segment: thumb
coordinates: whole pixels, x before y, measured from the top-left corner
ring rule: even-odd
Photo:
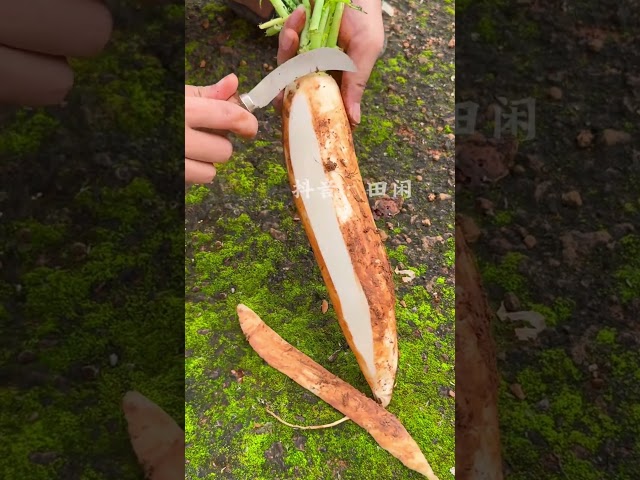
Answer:
[[[361,100],[369,78],[378,57],[379,52],[367,45],[355,44],[352,43],[346,53],[352,58],[358,70],[354,72],[342,72],[341,91],[347,114],[351,123],[356,125],[360,123],[361,117],[360,106]]]
[[[234,73],[228,75],[215,84],[207,86],[195,86],[185,85],[185,96],[195,96],[212,99],[221,100],[227,100],[237,91],[238,85],[238,78]]]

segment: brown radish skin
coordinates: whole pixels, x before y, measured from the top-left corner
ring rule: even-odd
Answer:
[[[138,392],[130,391],[125,394],[122,402],[122,406],[128,426],[128,430],[133,448],[139,461],[143,467],[146,479],[153,480],[183,480],[185,472],[185,436],[184,432],[171,417],[157,405]]]
[[[377,230],[360,173],[354,148],[351,130],[337,83],[332,77],[324,73],[313,73],[297,80],[286,88],[283,103],[283,140],[285,157],[290,183],[294,191],[294,200],[320,269],[343,332],[375,397],[383,406],[387,406],[391,400],[397,367],[398,357],[395,310],[395,293],[393,279],[386,251]],[[314,191],[306,192],[301,187],[307,182]]]
[[[430,480],[438,480],[419,447],[397,418],[380,405],[312,360],[283,339],[262,321],[259,316],[245,305],[236,306],[241,328],[249,343],[259,356],[271,366],[287,376],[346,416],[369,433],[379,445],[401,461],[405,466],[422,474]]]

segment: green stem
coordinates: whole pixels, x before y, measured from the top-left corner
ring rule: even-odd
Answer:
[[[335,12],[333,17],[329,34],[326,45],[328,47],[336,47],[339,34],[340,26],[345,4],[342,2],[338,2],[335,8]]]
[[[259,28],[264,30],[275,26],[284,24],[286,20],[286,18],[276,18],[259,25]]]
[[[321,19],[319,24],[318,29],[315,33],[316,33],[312,39],[311,45],[311,49],[319,48],[323,46],[323,40],[325,36],[325,29],[331,10],[330,5],[326,5],[323,10]]]
[[[270,1],[278,15],[282,18],[284,18],[288,17],[289,13],[290,13],[285,5],[282,0],[270,0]]]
[[[311,17],[311,9],[310,0],[302,0],[302,3],[305,9],[305,25],[301,33],[300,39],[300,43],[298,53],[305,52],[309,44],[309,28]]]
[[[310,24],[310,31],[313,32],[318,30],[323,12],[324,0],[316,0],[313,11]]]

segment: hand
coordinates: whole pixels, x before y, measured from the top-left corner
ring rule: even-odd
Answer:
[[[348,117],[352,125],[358,125],[361,119],[360,104],[368,80],[384,44],[384,27],[382,19],[381,1],[377,0],[352,0],[354,5],[362,7],[364,13],[345,6],[338,40],[338,44],[350,57],[355,62],[358,72],[342,72],[340,84],[343,100]],[[295,56],[299,45],[299,36],[304,26],[305,20],[305,12],[303,8],[298,8],[290,15],[284,25],[279,35],[279,47],[276,61],[281,64]],[[276,100],[276,106],[281,105],[282,93]]]
[[[251,138],[256,135],[258,128],[258,122],[255,116],[239,105],[227,100],[237,91],[238,79],[234,74],[230,74],[214,85],[202,87],[191,86],[185,85],[185,182],[191,184],[211,183],[216,173],[214,163],[225,163],[231,156],[233,152],[233,147],[226,135],[231,132],[235,133],[245,138]]]
[[[109,41],[112,29],[112,17],[100,0],[22,0],[18,1],[0,0],[0,103],[24,106],[41,106],[58,104],[63,100],[73,85],[73,74],[66,57],[88,57],[99,53]]]

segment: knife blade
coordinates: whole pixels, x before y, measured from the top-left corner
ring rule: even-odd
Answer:
[[[236,94],[228,100],[234,100],[250,112],[268,105],[287,85],[303,76],[314,72],[331,70],[353,72],[357,71],[357,67],[347,54],[336,48],[329,48],[325,47],[299,54],[276,68],[259,82],[251,91],[240,95]]]

